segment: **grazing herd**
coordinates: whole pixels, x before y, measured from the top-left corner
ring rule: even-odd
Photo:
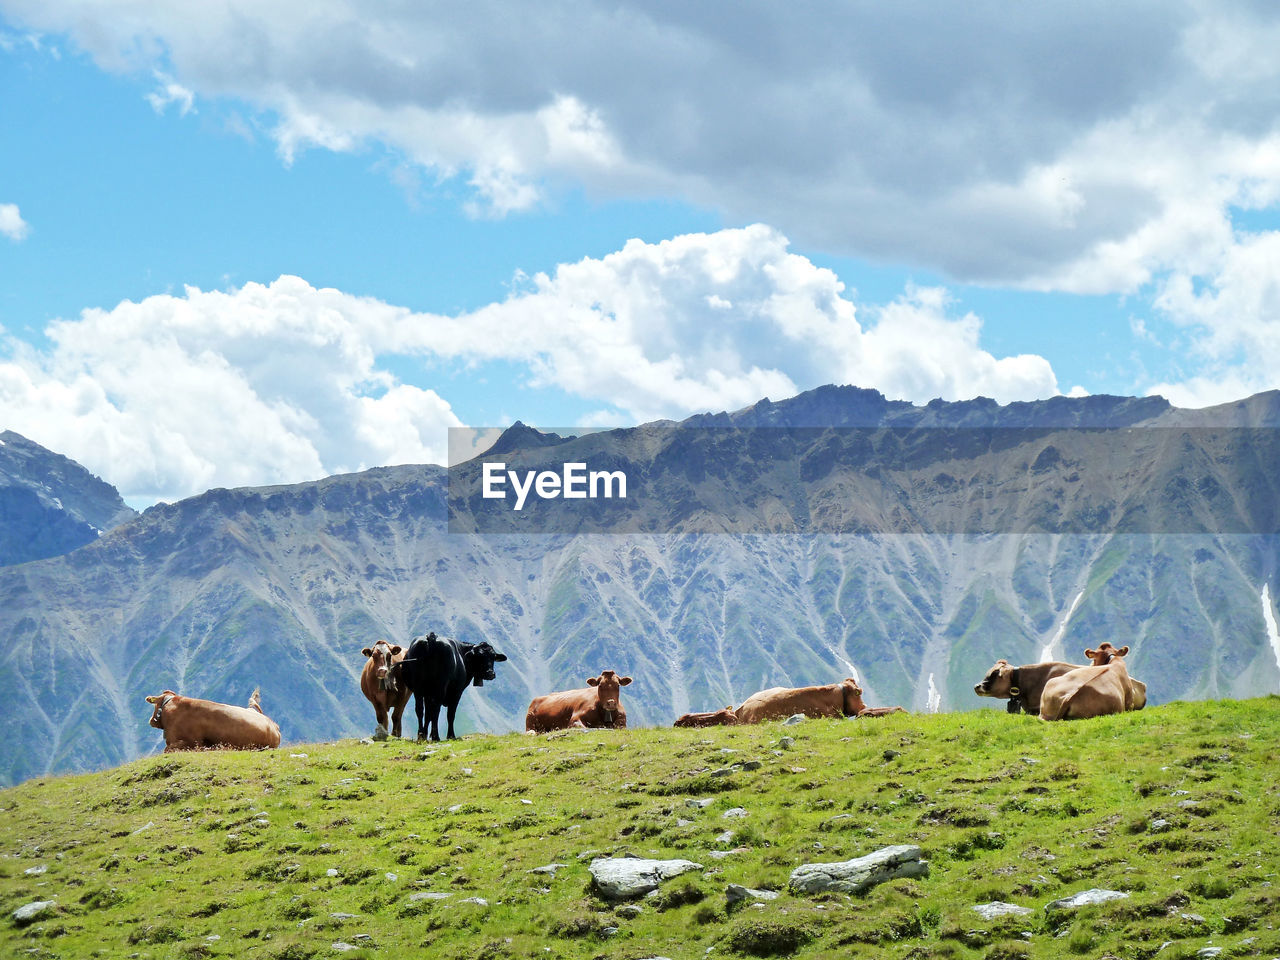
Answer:
[[[446,738],[456,739],[454,723],[460,699],[468,686],[480,687],[496,677],[494,664],[508,659],[486,642],[475,644],[440,638],[433,633],[414,639],[407,650],[383,640],[364,648],[360,688],[374,709],[377,722],[376,740],[402,736],[401,718],[411,695],[414,699],[419,739],[439,740],[439,711],[446,709]],[[1129,649],[1106,642],[1084,652],[1089,665],[1051,662],[1014,666],[1000,659],[974,688],[975,695],[1008,700],[1007,712],[1038,714],[1044,720],[1081,719],[1142,709],[1146,703],[1146,685],[1129,675],[1125,661]],[[149,725],[164,731],[165,752],[214,748],[263,749],[280,746],[280,727],[262,712],[256,689],[245,708],[191,698],[167,690],[145,699],[155,707]],[[797,688],[773,687],[751,695],[740,706],[683,715],[673,724],[679,728],[759,723],[800,714],[813,718],[872,718],[903,711],[902,707],[866,707],[859,684],[848,677],[838,683]],[[526,713],[526,733],[536,734],[570,728],[626,729],[626,715],[620,691],[633,680],[604,669],[598,676],[587,678],[586,687],[534,697]]]

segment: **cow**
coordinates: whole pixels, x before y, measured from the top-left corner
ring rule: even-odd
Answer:
[[[186,697],[166,689],[160,695],[146,697],[146,702],[155,706],[149,724],[163,731],[166,744],[165,753],[176,751],[219,748],[256,749],[277,748],[282,740],[278,725],[262,713],[259,692],[256,688],[245,707]]]
[[[620,687],[631,684],[633,678],[628,676],[620,677],[612,670],[602,670],[599,676],[587,678],[587,688],[557,692],[537,697],[531,701],[526,716],[526,733],[543,733],[558,729],[575,728],[603,728],[626,729],[626,713],[620,701]]]
[[[1145,705],[1145,685],[1140,686],[1129,676],[1124,658],[1129,652],[1128,646],[1117,649],[1105,642],[1098,650],[1086,650],[1085,654],[1095,665],[1080,668],[1052,679],[1045,685],[1040,702],[1040,718],[1046,721],[1089,718],[1140,709]]]
[[[899,705],[889,707],[867,707],[855,715],[859,718],[877,718],[887,716],[894,713],[906,713],[907,711]]]
[[[810,718],[856,716],[868,709],[861,697],[862,690],[853,678],[847,678],[839,683],[798,688],[775,687],[755,693],[736,709],[736,715],[740,723],[757,723],[769,720],[785,718],[795,714],[804,714]]]
[[[739,722],[734,709],[731,705],[717,711],[684,714],[675,721],[673,727],[692,727],[697,728],[721,725],[735,725]]]
[[[380,640],[371,647],[366,647],[361,651],[366,660],[361,674],[360,683],[362,692],[374,707],[377,721],[377,730],[374,735],[374,740],[385,740],[389,735],[399,738],[402,734],[402,715],[411,693],[401,677],[401,664],[405,655],[401,646]],[[388,717],[389,713],[393,722],[389,734],[388,730]]]
[[[487,642],[473,644],[450,639],[440,639],[433,633],[414,639],[400,665],[401,679],[412,692],[418,724],[418,740],[426,740],[429,724],[431,741],[439,741],[439,712],[442,705],[447,711],[447,739],[457,739],[454,724],[458,704],[468,685],[482,687],[485,680],[495,680],[494,662],[506,662],[507,657],[497,651]]]
[[[1080,665],[1055,661],[1013,667],[1005,660],[1001,659],[996,662],[981,682],[973,686],[976,696],[1008,699],[1007,712],[1012,714],[1022,711],[1030,715],[1037,715],[1040,710],[1041,693],[1049,680],[1080,668]]]

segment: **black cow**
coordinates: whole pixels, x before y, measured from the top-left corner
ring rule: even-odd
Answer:
[[[401,668],[403,681],[413,693],[418,725],[418,740],[426,739],[428,718],[431,726],[430,739],[439,741],[438,719],[441,706],[447,707],[447,737],[455,740],[454,721],[459,701],[468,684],[482,687],[484,680],[495,680],[494,663],[507,661],[507,656],[497,652],[488,642],[473,644],[439,638],[433,633],[412,640]]]

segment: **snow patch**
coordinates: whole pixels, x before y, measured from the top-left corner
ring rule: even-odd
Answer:
[[[1041,652],[1039,662],[1048,662],[1054,660],[1054,649],[1059,645],[1071,617],[1082,599],[1084,591],[1083,590],[1077,594],[1059,625],[1053,637]]]
[[[854,680],[861,687],[861,681],[856,669],[851,661],[835,653],[836,658],[845,666],[848,671],[848,676]]]
[[[1280,632],[1277,628],[1277,624],[1272,606],[1269,588],[1269,584],[1264,584],[1262,589],[1261,596],[1264,620],[1268,636],[1278,667],[1280,667]]]
[[[940,708],[941,700],[941,695],[935,684],[934,674],[930,673],[928,679],[927,708],[929,713],[938,713]]]

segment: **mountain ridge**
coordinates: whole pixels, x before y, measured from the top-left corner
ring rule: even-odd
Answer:
[[[927,709],[931,683],[949,710],[989,707],[970,688],[996,657],[1030,663],[1047,650],[1059,658],[1106,638],[1132,640],[1131,666],[1148,684],[1153,704],[1187,697],[1250,696],[1280,689],[1280,670],[1268,638],[1261,594],[1280,595],[1276,536],[1153,534],[861,535],[593,535],[449,533],[447,470],[430,465],[387,467],[294,485],[215,491],[153,508],[70,554],[0,570],[0,696],[13,708],[0,722],[0,781],[13,782],[49,772],[92,769],[157,749],[143,697],[165,688],[237,703],[261,685],[264,708],[280,722],[286,740],[327,739],[373,728],[372,711],[359,695],[360,648],[378,638],[400,643],[429,630],[467,640],[487,639],[510,657],[494,683],[464,696],[459,717],[463,729],[518,730],[529,698],[576,685],[604,667],[635,675],[627,705],[634,724],[666,724],[680,712],[737,703],[759,687],[824,682],[856,674],[871,704]],[[1180,411],[1163,401],[1093,401],[1092,411],[1133,424],[1175,420],[1192,427],[1232,418],[1277,423],[1278,393],[1204,411]],[[873,391],[825,387],[791,400],[708,417],[742,425],[828,415],[847,398],[851,420],[880,405],[907,414]],[[913,418],[966,422],[986,404],[914,408]],[[1053,409],[1078,419],[1088,404],[1064,397]],[[669,423],[630,428],[638,441]],[[1193,489],[1187,504],[1210,503]]]

